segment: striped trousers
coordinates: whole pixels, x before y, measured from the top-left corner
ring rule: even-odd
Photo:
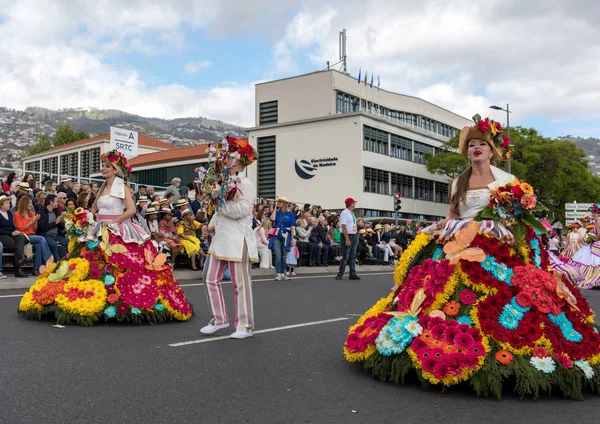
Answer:
[[[226,261],[217,259],[214,255],[209,255],[204,266],[203,276],[208,303],[211,309],[212,319],[211,324],[216,325],[229,324],[229,320],[223,295],[221,283],[226,266],[229,265],[229,270],[234,291],[235,313],[235,320],[234,324],[236,331],[253,332],[254,326],[251,268],[251,263],[248,257],[248,251],[245,245],[241,262]]]

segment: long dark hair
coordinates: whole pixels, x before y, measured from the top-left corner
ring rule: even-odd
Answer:
[[[469,181],[472,173],[472,167],[468,166],[454,181],[450,186],[449,194],[450,198],[450,209],[453,211],[459,211],[459,203],[466,201],[466,194],[468,190],[469,185]],[[456,187],[453,191],[454,182],[456,182]]]

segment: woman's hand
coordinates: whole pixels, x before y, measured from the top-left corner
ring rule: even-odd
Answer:
[[[445,218],[437,223],[436,227],[439,229],[443,229],[448,221],[450,220],[449,218]]]

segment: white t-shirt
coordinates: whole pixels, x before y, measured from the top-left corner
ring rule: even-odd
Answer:
[[[551,250],[559,250],[558,246],[559,242],[558,238],[553,237],[548,240],[548,249]]]
[[[357,230],[356,219],[354,213],[346,209],[341,212],[340,217],[340,231],[342,231],[342,225],[346,225],[347,230],[348,234],[356,234]]]

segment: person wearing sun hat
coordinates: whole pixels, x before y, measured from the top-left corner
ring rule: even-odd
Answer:
[[[345,200],[345,208],[341,213],[339,223],[340,229],[343,237],[340,240],[342,248],[340,266],[335,280],[342,280],[345,271],[346,265],[349,265],[350,271],[349,280],[360,280],[360,277],[356,273],[356,260],[358,244],[358,231],[356,219],[354,212],[357,202],[354,198],[350,197]]]
[[[199,331],[206,336],[229,326],[229,320],[222,290],[221,282],[227,266],[231,276],[231,281],[234,286],[235,318],[234,322],[235,332],[229,336],[234,339],[244,339],[253,336],[254,327],[251,264],[259,261],[256,238],[252,228],[252,215],[257,194],[255,184],[244,175],[245,168],[256,160],[256,153],[248,141],[229,137],[219,144],[222,151],[217,158],[229,174],[222,177],[235,180],[235,186],[227,194],[217,212],[213,214],[208,229],[214,232],[203,271],[203,277],[207,299],[211,310],[212,320]],[[216,146],[210,146],[207,150],[209,156],[218,150]]]
[[[565,247],[560,256],[562,258],[568,261],[584,246],[585,240],[585,230],[582,226],[580,222],[576,221],[568,225],[569,232],[567,236],[567,243]]]
[[[582,276],[582,280],[578,282],[578,286],[582,288],[589,289],[595,288],[600,286],[600,204],[594,204],[590,209],[592,216],[584,222],[588,231],[586,236],[582,237],[588,242],[575,253],[568,264],[577,268]],[[583,229],[579,229],[580,233],[583,235]]]
[[[197,237],[197,231],[202,226],[194,218],[192,211],[190,209],[186,209],[181,213],[182,219],[177,226],[177,232],[179,235],[181,244],[183,245],[183,249],[190,259],[191,265],[191,269],[198,272],[197,263],[197,259],[200,252],[200,241]]]

